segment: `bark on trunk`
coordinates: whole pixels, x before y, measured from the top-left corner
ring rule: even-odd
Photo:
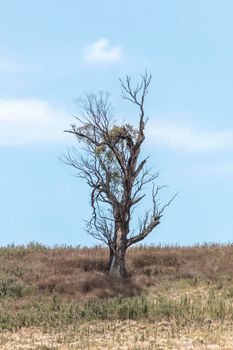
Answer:
[[[109,269],[109,275],[113,277],[125,277],[126,275],[125,260],[125,253],[126,249],[125,244],[125,236],[123,233],[122,229],[118,228],[116,236],[116,241],[113,248],[110,247]]]
[[[109,270],[109,275],[112,277],[124,277],[126,276],[125,259],[125,249],[119,248],[121,249],[112,250],[110,247],[110,251]]]

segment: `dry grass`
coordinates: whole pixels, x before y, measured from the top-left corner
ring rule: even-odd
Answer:
[[[94,322],[82,323],[76,328],[68,328],[65,333],[54,330],[47,332],[37,328],[22,329],[14,333],[5,332],[0,338],[0,350],[7,350],[17,349],[26,350],[58,350],[79,350],[103,350],[107,349],[116,350],[189,350],[232,350],[233,346],[233,325],[216,323],[207,323],[200,328],[195,324],[190,327],[179,327],[173,322],[168,322],[150,323],[137,321],[118,321],[114,322]]]
[[[75,296],[80,298],[93,297],[111,297],[120,293],[129,296],[137,294],[147,286],[156,285],[159,281],[168,279],[172,280],[185,279],[194,280],[201,279],[211,282],[231,281],[233,277],[233,245],[208,245],[192,247],[140,247],[129,250],[127,254],[127,267],[129,274],[127,281],[114,283],[106,274],[108,261],[108,249],[98,247],[92,248],[74,248],[70,247],[56,248],[49,248],[36,244],[32,244],[27,247],[14,247],[0,248],[0,271],[1,285],[6,284],[12,285],[12,294],[39,294],[48,295],[55,292],[62,296],[71,297]],[[0,289],[0,295],[8,292]]]
[[[130,250],[127,254],[127,265],[129,276],[125,281],[113,280],[107,276],[108,250],[103,248],[80,248],[66,247],[48,248],[35,243],[28,246],[0,248],[0,331],[0,349],[35,349],[39,350],[66,349],[184,349],[206,350],[210,349],[233,350],[232,328],[233,324],[233,245],[208,245],[192,247],[138,247]]]

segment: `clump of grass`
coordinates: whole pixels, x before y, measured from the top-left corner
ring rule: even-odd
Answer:
[[[15,298],[20,298],[29,293],[33,290],[33,288],[28,286],[25,286],[23,282],[13,276],[1,276],[0,279],[0,298],[8,298],[6,297]]]

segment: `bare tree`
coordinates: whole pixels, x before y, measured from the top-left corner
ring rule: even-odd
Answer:
[[[147,158],[140,160],[139,158],[142,145],[145,139],[144,131],[147,120],[144,111],[145,100],[151,80],[151,75],[145,73],[140,82],[134,86],[129,75],[124,81],[120,80],[123,99],[128,100],[139,109],[139,120],[137,128],[127,124],[117,125],[113,117],[108,94],[100,93],[96,95],[92,94],[87,94],[76,102],[83,112],[81,117],[75,117],[76,121],[67,132],[73,134],[81,145],[79,149],[74,147],[65,157],[65,162],[76,169],[77,176],[85,180],[91,189],[90,198],[92,210],[92,217],[87,223],[87,231],[95,238],[107,244],[110,253],[109,260],[109,272],[110,276],[122,277],[126,276],[125,259],[125,251],[132,245],[145,239],[159,223],[165,208],[170,204],[174,197],[164,206],[160,207],[158,199],[159,191],[165,186],[155,186],[154,181],[158,178],[158,173],[152,173],[146,166]],[[152,182],[152,209],[145,212],[144,216],[140,221],[136,231],[131,229],[130,224],[132,223],[133,211],[136,206],[145,196],[145,185]]]

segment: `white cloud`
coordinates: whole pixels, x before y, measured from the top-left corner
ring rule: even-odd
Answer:
[[[111,63],[118,62],[122,61],[123,57],[122,52],[122,47],[120,46],[111,46],[109,40],[105,38],[102,38],[97,41],[87,46],[85,50],[85,60],[89,63]]]
[[[0,147],[20,146],[24,145],[62,140],[64,136],[63,130],[67,127],[68,116],[67,112],[53,106],[46,101],[34,99],[10,99],[6,100],[0,100]]]
[[[179,123],[175,123],[170,121],[163,121],[159,120],[154,122],[149,120],[147,127],[147,135],[148,135],[150,144],[158,144],[163,147],[181,150],[187,152],[191,152],[214,151],[233,147],[233,130],[208,131],[196,128],[197,127],[184,126]]]

